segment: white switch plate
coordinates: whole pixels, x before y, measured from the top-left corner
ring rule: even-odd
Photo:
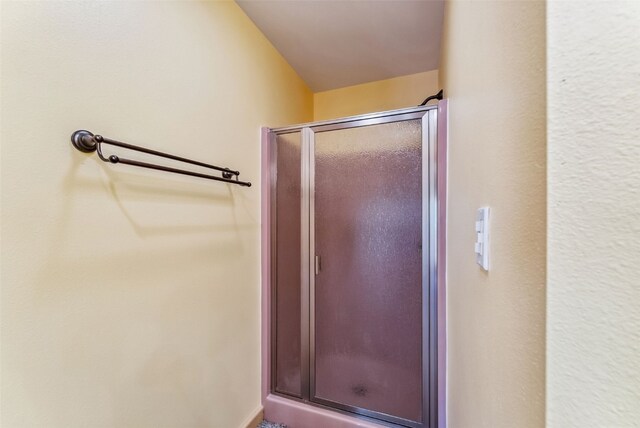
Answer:
[[[489,215],[490,211],[488,206],[478,209],[477,213],[475,226],[476,240],[475,245],[476,261],[485,271],[489,271],[489,246],[490,242],[489,237],[490,237],[489,232],[490,229],[489,224]]]

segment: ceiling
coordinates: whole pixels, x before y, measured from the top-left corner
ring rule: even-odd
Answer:
[[[297,72],[312,90],[316,92],[431,70],[438,69],[444,5],[443,0],[236,0],[239,5]]]

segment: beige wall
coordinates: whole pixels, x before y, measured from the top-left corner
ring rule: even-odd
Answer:
[[[550,1],[548,5],[548,149],[549,159],[547,347],[547,426],[551,428],[597,427],[618,428],[638,427],[640,422],[640,101],[639,93],[640,59],[640,5],[637,1],[615,2],[580,2],[579,6],[561,1]]]
[[[450,428],[523,428],[544,426],[545,416],[544,384],[545,380],[545,162],[545,6],[543,2],[491,1],[472,2],[451,0],[447,4],[440,76],[449,104],[448,298],[448,420]],[[474,224],[477,209],[483,206],[491,207],[491,231],[490,272],[486,273],[474,262]]]
[[[2,93],[1,97],[2,259],[2,421],[2,427],[239,427],[255,412],[260,404],[259,265],[259,127],[312,120],[312,93],[233,2],[2,2]],[[242,178],[255,182],[250,189],[119,165],[111,166],[73,149],[68,137],[78,127],[93,130],[110,137],[240,169]]]
[[[314,93],[314,120],[323,120],[374,112],[417,106],[429,96],[439,92],[438,73],[437,69],[425,72],[357,85],[322,92]]]

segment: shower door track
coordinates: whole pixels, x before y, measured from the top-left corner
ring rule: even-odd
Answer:
[[[276,345],[276,311],[270,307],[270,326],[269,359],[271,363],[267,392],[304,403],[336,411],[384,425],[418,428],[438,428],[438,277],[437,273],[438,251],[438,106],[435,105],[348,117],[339,119],[268,129],[267,149],[270,160],[266,174],[269,188],[270,248],[270,301],[275,303],[276,259],[275,255],[276,221],[276,187],[275,136],[300,131],[302,156],[301,165],[301,231],[301,282],[301,396],[294,396],[276,391],[275,385],[276,361],[275,355]],[[313,267],[316,262],[315,258],[314,204],[314,133],[320,132],[411,120],[422,119],[422,242],[427,244],[428,251],[422,251],[422,421],[418,422],[379,412],[321,399],[315,396],[315,273]]]

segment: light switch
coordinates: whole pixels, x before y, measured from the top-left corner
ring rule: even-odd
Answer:
[[[484,207],[479,209],[478,208],[475,225],[476,240],[475,245],[476,261],[484,270],[489,271],[489,242],[490,244],[489,235],[489,207]]]

